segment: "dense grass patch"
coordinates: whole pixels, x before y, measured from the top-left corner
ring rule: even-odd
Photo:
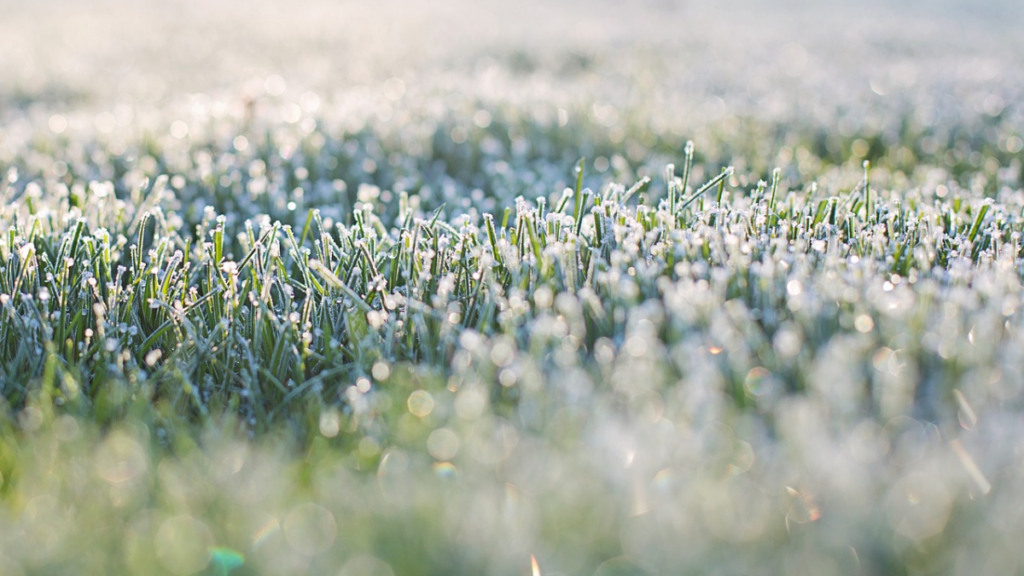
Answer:
[[[0,467],[11,512],[5,555],[29,572],[58,570],[92,554],[98,571],[189,572],[243,553],[255,559],[239,570],[266,574],[382,560],[398,573],[518,572],[532,553],[553,570],[589,572],[612,557],[625,555],[653,570],[768,565],[779,571],[813,553],[844,570],[854,561],[886,573],[938,557],[946,543],[980,531],[978,514],[996,514],[998,495],[978,500],[1015,476],[979,468],[976,458],[995,457],[980,439],[1014,428],[1010,421],[984,428],[1017,404],[1022,198],[1007,190],[994,199],[947,182],[911,190],[878,189],[868,165],[850,189],[823,190],[812,182],[793,184],[779,171],[745,189],[732,166],[717,173],[697,164],[689,143],[659,176],[586,188],[586,160],[564,166],[566,187],[508,200],[509,193],[472,194],[452,208],[428,194],[350,184],[322,166],[353,161],[332,154],[293,156],[269,143],[247,155],[237,139],[208,171],[200,144],[185,174],[80,185],[68,176],[24,183],[12,168],[4,186],[0,383],[10,419]],[[111,529],[90,534],[40,528],[46,526],[101,520]],[[439,142],[434,162],[455,162],[449,155]]]
[[[669,3],[574,11],[526,3],[510,13],[454,3],[436,14],[393,1],[375,9],[309,0],[301,11],[266,0],[243,11],[229,0],[209,1],[200,24],[179,5],[122,6],[105,15],[42,3],[0,26],[0,224],[0,575],[13,574],[532,574],[1015,574],[1023,561],[1012,536],[1020,531],[1024,233],[1019,54],[1001,26],[847,15],[828,26],[827,10],[800,12],[816,25],[749,6],[729,17]],[[112,46],[103,40],[124,29],[147,31]]]

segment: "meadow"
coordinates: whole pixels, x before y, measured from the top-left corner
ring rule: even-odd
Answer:
[[[668,2],[499,5],[454,1],[433,8],[396,0],[376,5],[329,1],[93,2],[0,3],[0,144],[0,574],[342,575],[1015,574],[1024,568],[1017,537],[1024,531],[1024,317],[1023,44],[1015,32],[1024,14],[1011,2],[870,3],[856,9],[828,3],[733,1],[713,6]]]

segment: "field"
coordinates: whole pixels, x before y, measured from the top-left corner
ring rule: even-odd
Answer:
[[[1024,570],[1024,160],[1024,8],[1011,1],[786,2],[521,2],[367,3],[320,0],[139,0],[0,2],[0,576],[65,574],[216,575],[870,575],[1016,574]]]

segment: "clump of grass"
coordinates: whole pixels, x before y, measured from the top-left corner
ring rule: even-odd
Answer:
[[[872,198],[868,177],[842,198],[781,191],[778,170],[767,193],[724,195],[731,167],[690,193],[687,180],[693,155],[688,146],[683,180],[668,171],[668,193],[655,204],[630,204],[633,189],[610,185],[600,194],[583,187],[583,160],[576,169],[576,185],[553,210],[522,198],[502,212],[499,225],[492,214],[467,214],[447,222],[441,208],[430,215],[415,209],[405,194],[397,215],[368,195],[354,205],[351,226],[324,220],[319,209],[311,208],[300,230],[265,217],[234,223],[208,209],[190,235],[178,229],[158,201],[133,205],[118,200],[106,184],[95,184],[73,206],[71,194],[50,199],[55,209],[38,210],[27,192],[24,205],[11,205],[0,248],[5,263],[0,288],[7,317],[0,360],[4,397],[17,409],[39,396],[101,419],[119,413],[108,395],[138,395],[182,414],[238,413],[260,429],[288,411],[290,403],[314,397],[320,406],[345,405],[337,388],[360,376],[371,377],[375,364],[416,363],[447,371],[466,333],[527,345],[549,305],[537,305],[538,293],[579,300],[582,326],[576,355],[584,362],[599,340],[622,344],[627,324],[615,312],[651,301],[664,306],[683,280],[721,283],[716,299],[749,308],[768,343],[779,327],[801,318],[772,292],[781,280],[797,287],[821,275],[826,262],[839,283],[855,269],[868,277],[854,281],[835,309],[819,309],[801,332],[818,324],[816,342],[826,343],[845,328],[836,323],[844,310],[871,309],[863,282],[892,275],[889,286],[944,280],[958,261],[979,275],[1002,254],[1017,258],[1021,211],[1000,207],[991,216],[992,201],[930,201],[918,192],[898,198]],[[160,197],[168,180],[163,176],[133,192],[139,198]],[[688,330],[679,325],[661,339],[669,347]],[[767,348],[753,352],[763,365],[779,362]],[[669,307],[666,328],[679,322]],[[705,204],[707,193],[718,188],[714,203]],[[802,295],[802,288],[786,292],[785,299]],[[878,406],[864,405],[859,412],[870,415]],[[737,390],[735,402],[750,400]]]

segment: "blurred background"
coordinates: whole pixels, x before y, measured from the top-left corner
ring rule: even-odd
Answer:
[[[312,0],[286,2],[275,0],[99,0],[81,3],[63,0],[13,1],[0,1],[0,94],[6,107],[42,102],[65,103],[87,101],[99,106],[123,101],[150,102],[194,92],[253,89],[249,84],[276,73],[298,88],[338,91],[396,76],[429,78],[439,71],[465,71],[498,66],[520,74],[549,73],[571,85],[574,73],[625,75],[634,80],[648,76],[646,85],[694,98],[718,95],[728,104],[771,94],[797,99],[802,92],[836,106],[856,101],[867,89],[890,98],[915,88],[922,91],[969,84],[1010,83],[1020,76],[1022,40],[1018,33],[1024,7],[1010,0],[922,0],[843,2],[731,0],[711,3],[665,0],[626,2],[506,2],[453,0],[426,3],[398,0],[371,2]],[[653,52],[657,61],[638,65]]]
[[[299,105],[324,126],[333,117],[351,132],[379,121],[381,131],[426,118],[463,120],[471,128],[476,108],[505,105],[541,116],[569,112],[573,127],[591,127],[602,134],[575,138],[582,153],[592,152],[595,137],[623,149],[631,129],[664,138],[667,149],[693,138],[708,158],[725,161],[733,155],[760,169],[785,164],[800,141],[826,165],[865,158],[908,173],[921,159],[958,148],[980,150],[1009,163],[1016,148],[1012,127],[1021,123],[1019,107],[1024,75],[1024,7],[1013,1],[924,0],[841,2],[731,0],[712,3],[664,0],[628,2],[486,2],[455,0],[428,3],[396,0],[378,2],[242,0],[99,0],[90,2],[1,0],[0,29],[0,161],[13,159],[15,149],[55,125],[105,135],[119,130],[166,134],[175,120],[188,123],[218,114],[210,102],[234,103],[222,113],[244,119],[264,97]],[[664,160],[643,138],[633,138],[631,164],[646,156],[656,165]],[[958,173],[978,166],[951,166]]]

